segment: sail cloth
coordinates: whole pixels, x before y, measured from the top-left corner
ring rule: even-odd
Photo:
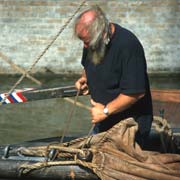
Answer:
[[[129,118],[120,122],[106,132],[101,133],[86,138],[76,139],[66,143],[55,145],[49,146],[48,150],[57,147],[59,154],[56,154],[56,159],[52,162],[48,162],[44,164],[40,163],[34,165],[34,169],[40,168],[46,166],[54,165],[58,165],[57,159],[69,148],[69,153],[66,152],[66,156],[72,157],[74,152],[75,157],[73,161],[74,163],[88,168],[92,170],[100,179],[105,180],[122,180],[126,179],[137,180],[146,180],[150,179],[159,180],[180,180],[180,154],[163,154],[158,152],[146,151],[142,150],[139,145],[135,141],[135,135],[137,131],[138,127],[137,123],[135,122],[133,118]],[[43,155],[47,154],[47,147],[42,147],[36,151],[36,149],[21,149],[20,153],[25,154],[35,152],[40,153],[37,155]],[[85,152],[92,152],[92,158],[84,160],[78,157],[76,152],[80,152],[81,150]],[[33,170],[33,168],[26,165],[22,167],[25,169]],[[64,162],[59,162],[59,165],[63,163]]]
[[[140,147],[135,141],[135,134],[138,127],[136,122],[131,118],[123,121],[116,125],[111,129],[107,132],[102,140],[98,145],[98,149],[94,153],[94,157],[91,164],[96,164],[97,166],[96,168],[92,168],[95,173],[103,180],[114,180],[135,179],[139,180],[144,179],[169,180],[170,179],[176,180],[180,179],[180,155],[176,154],[163,154],[147,151],[143,151]]]

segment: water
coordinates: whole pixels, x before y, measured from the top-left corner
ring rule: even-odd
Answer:
[[[19,142],[40,138],[50,137],[57,136],[62,136],[63,132],[69,118],[70,112],[72,111],[73,105],[65,100],[61,98],[52,99],[36,101],[24,103],[17,104],[13,104],[5,105],[1,106],[0,115],[0,144],[14,143]],[[81,107],[76,107],[71,122],[69,130],[67,135],[86,135],[91,127],[91,120],[89,112],[85,109]],[[151,77],[150,81],[153,88],[167,89],[180,89],[180,77],[171,77],[161,78]],[[76,76],[57,76],[55,77],[38,77],[39,80],[48,87],[72,85],[78,77]],[[1,85],[0,92],[7,92],[13,84],[17,81],[18,77],[12,77],[2,76],[0,79]],[[39,87],[26,78],[17,88],[30,87]],[[89,100],[89,96],[84,97],[79,97],[77,100],[88,106],[90,106]]]

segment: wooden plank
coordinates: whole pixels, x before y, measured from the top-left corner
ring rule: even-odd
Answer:
[[[151,91],[152,99],[155,100],[163,102],[171,102],[180,103],[180,89],[164,90],[152,89]]]

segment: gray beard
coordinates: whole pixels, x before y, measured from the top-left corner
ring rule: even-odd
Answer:
[[[106,52],[106,45],[105,43],[101,41],[102,42],[98,43],[98,47],[97,44],[95,47],[91,46],[88,48],[88,59],[90,59],[95,65],[100,64],[104,57]]]

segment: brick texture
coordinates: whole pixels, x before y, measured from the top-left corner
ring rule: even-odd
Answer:
[[[89,5],[96,4],[100,5],[107,15],[110,21],[120,24],[135,33],[142,43],[144,47],[148,65],[148,73],[180,73],[180,0],[101,0],[97,1],[93,0],[89,0],[81,10],[85,9]],[[75,11],[82,1],[64,0],[0,0],[0,51],[8,57],[16,64],[24,69],[28,69],[39,56],[51,41],[68,19]],[[73,30],[72,32],[73,23],[71,22],[36,65],[33,69],[33,73],[41,73],[52,72],[57,74],[68,73],[80,73],[82,68],[80,64],[82,49],[82,43],[73,36]],[[0,58],[0,73],[14,74],[18,72]]]

